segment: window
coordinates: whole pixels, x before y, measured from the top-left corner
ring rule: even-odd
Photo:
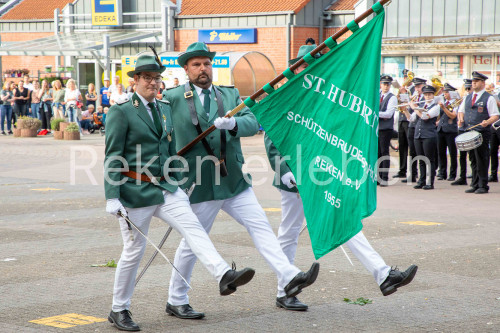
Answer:
[[[429,79],[436,73],[435,64],[435,58],[431,56],[412,56],[412,70],[415,74],[415,76],[425,79]]]
[[[382,74],[389,75],[393,77],[394,78],[401,78],[403,77],[402,72],[404,68],[405,64],[405,59],[404,55],[399,57],[383,57],[382,60]]]
[[[481,73],[489,77],[493,76],[492,75],[492,71],[493,67],[492,60],[493,58],[491,54],[484,54],[482,55],[472,55],[471,59],[472,65],[472,72],[476,71]]]
[[[439,56],[439,70],[443,73],[443,77],[447,80],[457,80],[462,78],[464,71],[463,60],[463,56],[454,55],[450,56]]]

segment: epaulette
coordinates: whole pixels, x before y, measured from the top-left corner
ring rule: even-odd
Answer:
[[[169,90],[174,89],[180,87],[178,86],[174,87],[165,88],[165,90]]]
[[[235,86],[233,85],[219,85],[219,87],[226,88],[235,88]]]
[[[127,103],[130,99],[127,98],[125,101],[115,103],[118,105],[121,105]]]
[[[159,99],[157,99],[158,102],[167,103],[165,104],[169,104],[171,103],[167,100]]]

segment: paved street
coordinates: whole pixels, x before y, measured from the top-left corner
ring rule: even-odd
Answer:
[[[299,295],[301,301],[310,305],[309,311],[303,313],[289,312],[275,307],[276,277],[254,248],[247,231],[224,213],[219,214],[210,235],[216,247],[228,262],[235,261],[239,268],[246,266],[256,268],[255,279],[231,296],[219,297],[217,284],[203,267],[197,263],[193,275],[190,302],[194,309],[207,313],[204,320],[182,320],[166,315],[165,310],[171,267],[159,256],[136,288],[131,307],[134,318],[145,332],[374,332],[500,332],[500,184],[493,183],[488,195],[465,194],[463,186],[453,187],[446,181],[436,181],[436,189],[432,191],[416,190],[402,183],[379,189],[377,212],[364,222],[364,234],[388,264],[404,269],[411,264],[418,264],[419,270],[414,281],[391,296],[383,297],[373,278],[346,248],[354,265],[352,267],[340,248],[320,259],[321,269],[317,282]],[[116,219],[105,212],[102,169],[105,138],[95,134],[78,141],[56,141],[51,137],[29,138],[0,137],[0,332],[118,332],[106,321],[111,305],[114,268],[91,266],[119,259],[122,243]],[[265,182],[254,189],[276,231],[280,220],[280,200],[278,192],[271,186],[272,172],[252,172],[254,182]],[[256,157],[265,157],[262,134],[242,141],[247,167],[258,168]],[[301,235],[295,265],[306,271],[314,260],[307,231]],[[158,243],[168,227],[155,218],[150,229],[150,237]],[[180,238],[174,231],[163,248],[172,261]],[[369,298],[374,303],[361,306],[344,302],[344,297],[354,300],[360,297]],[[144,258],[149,258],[154,250],[148,245]],[[77,166],[73,176],[71,165]]]

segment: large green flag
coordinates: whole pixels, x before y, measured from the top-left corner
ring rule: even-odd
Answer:
[[[346,40],[334,47],[325,55],[311,63],[305,70],[291,78],[288,82],[255,105],[251,109],[293,172],[301,196],[314,254],[316,260],[347,241],[362,229],[362,219],[371,215],[376,210],[376,169],[378,137],[379,87],[382,33],[384,22],[384,10],[359,30],[356,25],[347,25],[355,32]]]

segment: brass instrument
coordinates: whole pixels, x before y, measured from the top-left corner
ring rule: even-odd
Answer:
[[[402,86],[405,87],[409,85],[413,79],[414,77],[414,73],[412,71],[408,71],[407,74],[407,78],[403,81]]]
[[[494,130],[498,130],[500,127],[500,119],[498,120],[492,124],[492,126]]]
[[[458,107],[462,102],[464,98],[462,97],[458,99],[457,99],[448,105],[447,106],[448,110],[451,112],[453,112],[454,108]]]
[[[437,76],[433,76],[431,79],[432,85],[435,89],[436,91],[434,94],[434,96],[436,96],[440,94],[442,89],[444,85],[442,84],[441,79]]]

